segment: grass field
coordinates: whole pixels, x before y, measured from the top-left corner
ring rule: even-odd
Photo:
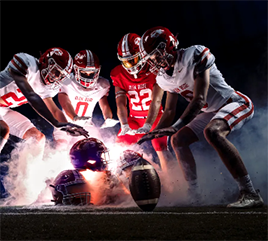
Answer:
[[[86,207],[59,206],[44,205],[37,207],[22,206],[18,207],[0,207],[1,219],[1,240],[267,240],[267,222],[268,218],[267,213],[267,206],[256,209],[239,210],[227,209],[222,206],[188,207],[158,207],[152,212],[141,212],[138,207],[127,208],[101,207],[88,206]]]

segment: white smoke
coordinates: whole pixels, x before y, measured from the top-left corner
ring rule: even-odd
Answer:
[[[8,163],[9,170],[8,174],[4,179],[4,185],[11,196],[2,205],[30,205],[38,203],[45,204],[52,204],[50,200],[52,197],[49,185],[60,172],[67,169],[73,169],[69,155],[70,146],[64,150],[58,150],[51,147],[48,142],[42,159],[40,149],[34,147],[34,143],[29,141],[22,143],[18,143],[18,147],[13,150],[11,154],[11,158]],[[228,138],[237,148],[241,155],[252,180],[255,188],[260,190],[265,203],[267,204],[267,127],[267,107],[256,109],[254,118],[247,123],[241,129],[230,134]],[[238,194],[238,188],[236,183],[222,162],[215,150],[204,139],[199,142],[192,145],[191,148],[196,161],[199,191],[201,195],[202,205],[213,205],[226,204],[235,200]],[[101,139],[108,149],[110,157],[109,168],[112,174],[115,174],[117,163],[123,151],[129,149],[143,154],[143,157],[152,164],[157,171],[161,181],[161,195],[159,201],[158,206],[180,206],[189,205],[189,200],[187,196],[188,185],[184,178],[180,167],[177,161],[170,161],[168,173],[164,173],[161,169],[158,164],[154,163],[154,156],[155,154],[144,152],[139,145],[126,146],[122,144],[115,143],[115,136],[108,133],[106,135],[102,135]],[[111,189],[107,184],[99,179],[102,179],[101,174],[96,175],[95,182],[92,182],[92,193],[97,199],[96,205],[108,204],[105,200],[106,195],[116,196],[117,198],[110,206],[130,207],[136,206],[130,194],[119,185]]]

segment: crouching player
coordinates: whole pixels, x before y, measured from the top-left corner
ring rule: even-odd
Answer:
[[[139,47],[140,36],[134,33],[129,33],[122,37],[117,47],[118,57],[122,64],[117,66],[111,71],[111,78],[115,87],[115,91],[117,108],[117,114],[121,125],[121,129],[118,134],[116,142],[130,145],[135,143],[146,133],[147,133],[156,126],[163,113],[161,104],[163,93],[161,89],[156,83],[155,75],[148,71],[149,65],[141,61]],[[152,140],[152,144],[158,156],[162,170],[166,172],[168,161],[173,159],[171,154],[167,149],[167,137]],[[127,97],[129,101],[129,108],[130,112],[128,117]]]

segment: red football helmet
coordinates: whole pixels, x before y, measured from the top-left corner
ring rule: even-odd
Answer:
[[[76,170],[64,170],[58,174],[54,181],[50,186],[53,188],[52,191],[53,203],[54,201],[55,205],[59,204],[68,205],[86,205],[90,204],[91,196],[90,192],[89,191],[89,185],[85,180],[83,176]]]
[[[59,48],[51,48],[46,51],[39,59],[41,76],[45,84],[50,86],[52,88],[59,88],[61,83],[67,78],[69,78],[73,67],[73,60],[69,52],[63,49],[58,47]]]
[[[83,87],[86,88],[93,88],[99,77],[99,75],[101,67],[99,61],[99,60],[96,54],[89,50],[83,50],[76,54],[76,55],[74,59],[74,68],[76,81]]]
[[[95,138],[87,138],[76,142],[72,147],[69,153],[71,160],[71,162],[76,169],[84,170],[89,169],[93,171],[103,171],[107,169],[107,165],[109,161],[109,155],[108,150],[104,144],[99,140]]]
[[[137,78],[137,75],[143,67],[145,63],[141,61],[141,57],[140,55],[139,48],[140,36],[134,33],[129,33],[125,35],[124,35],[119,42],[117,48],[117,54],[118,58],[121,62],[122,65],[126,70],[129,74],[134,75],[135,78]]]
[[[179,43],[177,39],[168,29],[164,27],[159,26],[150,29],[145,32],[141,38],[140,45],[140,50],[142,59],[150,64],[150,71],[156,75],[162,73],[162,70],[168,70],[176,59],[177,54],[176,49]]]

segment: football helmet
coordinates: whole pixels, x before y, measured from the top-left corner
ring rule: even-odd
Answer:
[[[77,141],[72,147],[69,153],[71,160],[71,162],[76,169],[84,170],[88,169],[94,171],[106,171],[109,160],[109,155],[108,150],[104,144],[99,140],[95,138],[91,137],[92,138],[88,138]]]
[[[81,173],[80,173],[76,170],[64,170],[58,174],[54,181],[50,186],[52,187],[52,194],[53,200],[52,200],[55,204],[55,205],[59,204],[68,205],[86,205],[90,204],[91,196],[90,192],[89,191],[89,185],[84,178]]]
[[[74,64],[75,78],[78,84],[85,88],[93,88],[99,77],[99,75],[101,67],[99,61],[99,60],[96,54],[89,50],[83,50],[76,54],[76,55],[74,59]]]
[[[59,88],[62,82],[67,78],[69,78],[73,67],[73,60],[69,52],[63,49],[58,47],[59,48],[52,48],[48,49],[45,53],[41,55],[39,59],[40,69],[41,76],[46,86],[47,84],[51,89],[58,88]]]
[[[139,48],[140,36],[134,33],[129,33],[125,35],[124,35],[119,42],[117,48],[117,55],[119,60],[120,60],[122,65],[127,72],[137,78],[137,75],[143,67],[145,63],[141,61],[141,57],[140,55]]]
[[[122,174],[122,171],[124,171],[130,167],[132,168],[132,167],[136,162],[138,160],[143,157],[142,156],[142,155],[137,152],[130,150],[125,150],[120,157],[119,163],[118,166],[118,172],[117,170],[118,175]]]
[[[164,71],[169,69],[176,59],[177,54],[176,50],[179,43],[177,39],[170,31],[170,30],[164,27],[158,26],[148,30],[142,35],[139,46],[142,59],[147,62],[150,66],[150,71],[155,74],[160,74]]]

